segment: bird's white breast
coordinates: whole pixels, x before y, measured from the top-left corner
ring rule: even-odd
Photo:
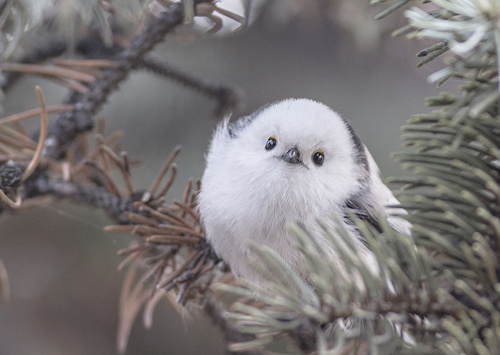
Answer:
[[[348,123],[335,112],[324,105],[307,99],[297,99],[276,103],[239,122],[233,132],[226,121],[220,125],[212,141],[207,158],[207,166],[202,181],[202,187],[199,197],[200,214],[209,239],[218,255],[228,263],[234,273],[261,284],[262,279],[248,263],[250,252],[247,241],[272,248],[299,274],[306,278],[308,271],[301,254],[294,242],[289,230],[290,223],[298,223],[305,227],[319,249],[328,255],[327,264],[336,267],[341,273],[348,274],[330,238],[318,221],[335,233],[338,222],[349,234],[363,261],[371,264],[370,269],[377,273],[375,256],[367,248],[357,230],[346,221],[346,205],[356,197],[356,205],[367,216],[387,216],[386,204],[397,204],[397,200],[380,179],[377,166]],[[300,161],[289,162],[282,158],[291,147],[300,153]],[[318,165],[311,159],[316,151],[324,152],[324,163]],[[406,224],[388,220],[400,230],[406,230]],[[266,143],[270,138],[275,139],[271,148],[267,148]]]

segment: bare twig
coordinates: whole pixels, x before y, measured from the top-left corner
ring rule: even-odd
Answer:
[[[117,63],[110,60],[96,59],[74,60],[55,59],[51,61],[57,65],[70,67],[83,68],[117,68]]]
[[[34,154],[33,158],[28,165],[22,177],[22,181],[25,181],[33,172],[37,166],[40,161],[42,154],[43,148],[45,144],[45,140],[47,136],[47,129],[48,121],[46,109],[45,102],[41,88],[36,85],[36,89],[40,107],[41,112],[41,116],[40,131],[38,145]]]
[[[88,91],[88,87],[81,83],[77,81],[69,79],[56,77],[49,77],[49,79],[57,84],[65,87],[78,93],[82,94],[87,92]]]
[[[122,176],[127,188],[127,189],[131,198],[134,192],[133,189],[131,176],[129,172],[127,170],[124,163],[117,155],[113,150],[106,145],[100,143],[99,148],[102,152],[107,154],[108,158],[109,156],[113,162],[118,168],[118,169]]]
[[[19,192],[17,192],[16,197],[16,201],[11,200],[5,193],[4,191],[0,189],[0,199],[6,203],[9,206],[13,208],[19,208],[21,205],[22,201],[21,196]]]
[[[36,48],[30,53],[26,56],[17,61],[17,63],[32,64],[41,63],[47,59],[59,56],[66,50],[66,43],[59,41],[46,44],[45,42],[44,47]],[[8,72],[3,75],[5,79],[1,86],[2,91],[8,91],[15,82],[23,73],[18,72]]]
[[[78,183],[58,180],[56,181],[47,176],[41,176],[30,186],[29,197],[50,194],[60,198],[64,198],[77,203],[87,204],[94,207],[103,209],[108,215],[119,223],[130,223],[124,213],[126,211],[133,211],[137,212],[133,205],[133,200],[122,198],[102,187],[96,186],[86,186]]]
[[[174,147],[174,150],[169,157],[168,157],[160,171],[150,187],[143,196],[142,202],[147,202],[154,194],[160,183],[168,170],[172,165],[174,160],[181,150],[181,145]],[[162,189],[162,193],[158,195],[161,196],[166,192],[166,189]],[[167,182],[167,190],[169,186]]]
[[[71,170],[72,174],[75,174],[79,172],[85,165],[85,161],[92,160],[96,159],[96,158],[99,154],[100,150],[99,149],[99,145],[98,145],[85,155],[85,157],[74,165]],[[123,135],[123,131],[117,131],[102,140],[101,144],[105,144],[105,145],[109,146],[113,144],[120,139]]]
[[[5,63],[0,65],[0,69],[3,71],[10,71],[23,73],[28,74],[32,74],[45,75],[58,78],[66,78],[87,83],[91,83],[95,81],[95,77],[91,75],[83,73],[79,71],[69,69],[54,67],[49,67],[41,65],[26,64],[14,63]]]
[[[0,125],[7,123],[19,121],[27,118],[41,114],[41,108],[38,108],[25,111],[24,112],[5,117],[0,119]],[[46,107],[46,112],[49,113],[65,111],[70,111],[73,109],[73,105],[55,105]]]
[[[221,117],[243,106],[245,99],[243,91],[237,88],[219,85],[215,85],[207,81],[167,65],[149,58],[143,60],[140,66],[157,74],[176,80],[176,81],[216,100],[217,104],[215,114],[217,117]]]
[[[3,119],[0,123],[16,122],[35,113],[40,113],[42,118],[40,137],[33,159],[22,176],[23,183],[20,190],[24,199],[49,195],[101,208],[120,224],[135,223],[129,226],[110,226],[105,230],[127,232],[135,235],[134,245],[120,253],[128,256],[120,267],[131,264],[124,287],[121,303],[122,317],[118,347],[122,351],[135,315],[157,287],[175,291],[170,295],[177,295],[177,302],[183,303],[194,300],[201,304],[203,298],[211,298],[208,289],[213,279],[222,272],[215,267],[222,265],[206,240],[194,207],[196,187],[191,179],[182,198],[181,206],[161,206],[162,196],[168,191],[177,173],[173,161],[178,153],[178,148],[172,154],[149,190],[149,196],[158,193],[153,200],[136,201],[143,195],[133,188],[130,177],[128,157],[122,155],[123,162],[111,148],[101,132],[97,141],[97,148],[90,152],[81,143],[69,154],[68,149],[81,133],[88,132],[94,125],[94,115],[117,87],[129,74],[132,70],[144,65],[144,56],[173,29],[182,23],[184,11],[182,3],[171,5],[163,15],[149,24],[145,30],[131,41],[129,46],[118,52],[109,52],[109,60],[89,61],[53,61],[64,68],[48,67],[7,63],[3,65],[2,70],[28,72],[55,77],[59,80],[68,80],[75,90],[67,101],[68,105],[46,109],[39,87],[40,109]],[[232,111],[241,100],[236,90],[215,86],[176,71],[165,72],[165,67],[149,62],[149,70],[155,68],[170,77],[216,99],[221,112]],[[125,180],[131,198],[122,198],[111,174],[112,165],[117,165]],[[154,282],[146,286],[140,283],[132,286],[138,267],[150,266],[149,271],[140,279]],[[20,204],[21,193],[15,190],[13,185],[7,189],[0,189],[1,196],[11,207],[17,204],[7,196],[16,192]],[[47,134],[47,112],[61,111]],[[47,168],[36,169],[42,154],[47,158]],[[85,163],[94,167],[100,174],[81,170]],[[63,169],[52,160],[63,158],[68,154],[71,158],[63,162]],[[160,186],[169,168],[172,174],[163,187]],[[156,301],[148,303],[149,320]],[[224,315],[221,309],[218,323],[224,322]],[[210,0],[193,0],[195,5]],[[14,153],[17,149],[9,150],[6,145],[7,153]],[[104,179],[109,189],[104,188]],[[100,155],[102,161],[96,162]],[[48,169],[55,166],[59,169]]]
[[[22,133],[20,133],[16,130],[12,129],[9,128],[4,125],[0,125],[0,132],[5,134],[7,136],[14,139],[15,144],[11,144],[11,146],[16,146],[21,148],[32,149],[36,149],[37,144],[28,136]]]
[[[89,91],[83,94],[73,94],[69,101],[75,104],[73,112],[60,114],[50,130],[45,151],[45,155],[58,159],[62,158],[65,154],[66,150],[78,134],[91,130],[94,124],[93,116],[107,99],[109,94],[127,77],[130,71],[138,66],[142,58],[158,43],[163,40],[164,36],[183,22],[183,7],[180,2],[172,5],[157,19],[150,23],[146,29],[132,40],[129,47],[125,48],[116,58],[117,66],[104,71],[102,76],[89,86]]]
[[[138,265],[133,265],[128,271],[123,285],[120,300],[120,317],[118,334],[117,339],[117,344],[118,352],[121,354],[125,352],[128,339],[132,326],[137,314],[140,310],[142,306],[150,297],[150,291],[140,283],[134,283],[138,269]]]
[[[120,191],[114,182],[113,178],[111,176],[110,172],[107,170],[98,165],[95,161],[87,161],[84,163],[92,168],[105,178],[107,186],[107,188],[112,194],[122,198]]]

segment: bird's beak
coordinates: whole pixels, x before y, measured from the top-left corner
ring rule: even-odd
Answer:
[[[299,150],[295,147],[290,149],[280,157],[286,162],[292,164],[297,164],[301,163],[300,154]]]

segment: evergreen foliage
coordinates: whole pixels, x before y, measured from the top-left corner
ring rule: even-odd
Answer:
[[[102,135],[97,147],[90,152],[73,142],[93,128],[94,115],[118,83],[133,69],[143,67],[190,85],[215,98],[227,112],[235,105],[237,95],[227,88],[211,86],[143,58],[165,35],[196,15],[191,2],[180,5],[162,1],[162,15],[148,22],[142,15],[147,1],[124,1],[111,7],[111,2],[84,2],[73,0],[70,14],[61,18],[88,29],[97,27],[101,42],[111,45],[114,28],[124,21],[134,22],[136,32],[146,22],[145,30],[134,37],[128,47],[108,47],[104,60],[87,61],[84,66],[92,65],[96,74],[90,78],[79,71],[82,62],[76,63],[67,84],[73,94],[64,107],[46,107],[41,103],[39,112],[71,112],[56,122],[67,131],[49,131],[50,142],[60,142],[51,158],[41,163],[40,156],[45,139],[41,133],[38,146],[30,137],[16,134],[18,142],[0,165],[2,209],[19,207],[22,201],[48,194],[90,204],[105,210],[121,226],[107,226],[109,232],[129,232],[136,237],[131,247],[121,251],[127,258],[122,265],[131,264],[122,296],[122,325],[120,333],[120,349],[124,350],[131,325],[144,303],[150,316],[158,299],[167,295],[171,302],[199,304],[226,334],[232,352],[247,352],[272,347],[276,341],[287,337],[302,353],[335,354],[500,354],[500,348],[500,120],[499,62],[500,40],[500,0],[430,0],[403,12],[410,22],[392,34],[438,40],[418,53],[421,66],[447,52],[447,66],[428,78],[439,86],[461,84],[456,93],[442,93],[425,101],[434,111],[413,116],[403,128],[402,141],[410,150],[396,154],[395,158],[407,172],[406,177],[389,179],[399,186],[398,197],[413,227],[411,237],[392,230],[383,220],[381,233],[365,222],[351,216],[377,258],[379,273],[369,271],[344,230],[327,231],[351,275],[339,274],[306,229],[294,227],[295,244],[305,256],[311,271],[309,280],[303,280],[271,249],[254,245],[256,270],[275,270],[265,288],[242,280],[237,286],[223,282],[228,271],[210,248],[196,214],[196,192],[190,180],[183,199],[165,206],[163,198],[175,176],[174,152],[147,192],[132,187],[127,155],[118,156],[110,146],[115,141]],[[43,21],[54,3],[0,0],[0,56],[3,60],[24,55],[25,35]],[[372,4],[389,3],[376,17],[381,19],[417,2],[410,0],[372,0]],[[216,289],[239,296],[226,315],[210,288],[216,280]],[[22,63],[39,63],[66,50],[66,40],[63,48],[52,43],[45,52],[29,57]],[[109,176],[110,160],[118,167],[127,183],[128,193],[120,193]],[[0,259],[0,289],[3,299],[9,296],[7,275]],[[40,64],[36,69],[39,74],[65,78],[69,71],[59,69],[47,71]],[[71,168],[71,178],[55,174],[56,158]],[[30,72],[26,66],[9,66],[4,63],[1,70]],[[194,5],[209,5],[212,12],[218,10],[212,1],[195,0]],[[140,281],[133,285],[138,268],[148,269]],[[160,191],[155,193],[168,170],[172,176]],[[28,175],[25,163],[32,155],[37,156]],[[1,120],[2,127],[21,118],[12,116]],[[1,88],[6,90],[14,78],[5,76]],[[94,172],[84,171],[84,165],[92,165]],[[54,27],[72,27],[67,24],[57,24],[56,17]],[[76,30],[65,32],[70,38],[75,36]],[[19,205],[9,199],[18,196]]]
[[[349,249],[349,238],[341,231],[332,232],[332,242],[339,246],[344,262],[353,273],[351,280],[343,280],[314,247],[306,231],[296,229],[296,243],[307,257],[312,269],[312,286],[301,280],[270,250],[255,246],[262,263],[279,271],[279,276],[269,280],[268,290],[245,284],[240,287],[218,286],[224,290],[254,299],[255,303],[237,303],[229,315],[241,323],[244,331],[259,335],[256,341],[233,346],[239,349],[271,342],[286,333],[306,351],[316,348],[319,354],[374,353],[441,354],[497,354],[500,350],[499,258],[500,216],[499,212],[500,150],[498,55],[500,48],[500,3],[496,1],[435,0],[433,11],[427,12],[418,7],[404,12],[411,24],[394,32],[399,35],[412,29],[411,37],[435,37],[440,41],[419,52],[424,64],[449,50],[453,52],[449,66],[429,77],[441,85],[452,77],[463,82],[459,95],[444,93],[427,99],[427,105],[439,108],[430,113],[413,116],[403,128],[402,142],[413,151],[398,153],[395,157],[410,175],[390,180],[401,185],[398,197],[413,226],[411,238],[398,234],[386,227],[381,235],[359,220],[358,225],[378,259],[380,270],[393,282],[385,282],[363,268],[363,264],[353,249]],[[341,320],[348,316],[350,325],[334,332],[328,341],[325,324]],[[380,19],[408,2],[400,0],[379,14]],[[306,328],[315,340],[305,344],[301,337]],[[354,281],[358,272],[362,275],[364,290],[360,290]],[[343,236],[341,244],[334,234]],[[404,340],[398,342],[398,331]]]

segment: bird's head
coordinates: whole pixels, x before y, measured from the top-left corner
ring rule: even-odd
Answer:
[[[268,182],[267,186],[280,186],[284,184],[291,189],[299,189],[303,192],[320,196],[325,195],[338,202],[357,192],[369,176],[367,160],[364,146],[354,132],[350,124],[327,106],[309,99],[289,99],[268,105],[246,119],[246,123],[240,126],[235,133],[239,158],[247,161],[246,166]]]

